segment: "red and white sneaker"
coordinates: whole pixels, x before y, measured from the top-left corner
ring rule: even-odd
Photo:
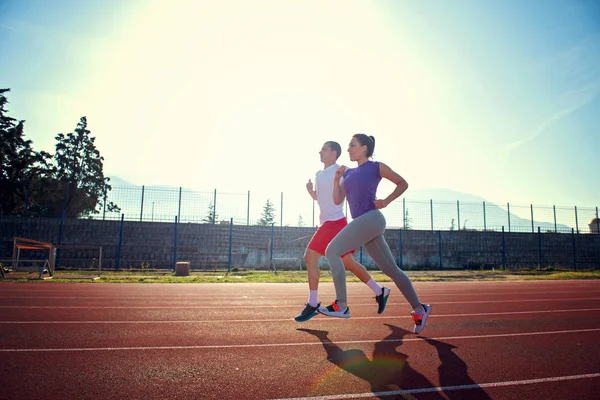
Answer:
[[[425,326],[426,321],[428,317],[431,312],[431,305],[427,304],[428,305],[422,304],[423,309],[424,311],[420,313],[416,313],[413,311],[411,312],[412,318],[415,324],[414,329],[414,334],[418,334],[422,331]]]
[[[341,308],[336,299],[330,306],[324,307],[319,307],[318,312],[324,315],[329,316],[341,318],[350,318],[349,306],[344,309]]]

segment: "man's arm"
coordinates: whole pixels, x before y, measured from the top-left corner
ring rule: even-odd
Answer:
[[[307,190],[310,195],[314,200],[318,200],[318,197],[316,191],[313,190],[313,184],[311,180],[309,179],[308,183],[306,185]]]

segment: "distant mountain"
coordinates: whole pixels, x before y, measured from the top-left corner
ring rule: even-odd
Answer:
[[[112,186],[137,186],[127,181],[116,176],[111,176],[109,177],[110,179],[109,184]]]
[[[111,176],[109,182],[111,186],[115,186],[122,187],[126,186],[139,187],[144,186],[147,188],[161,189],[174,190],[179,190],[179,186],[167,185],[138,185],[125,180],[117,176]],[[184,187],[181,189],[188,190],[192,190],[188,188]]]
[[[475,203],[477,202],[481,203],[486,200],[479,196],[455,191],[444,188],[434,188],[430,189],[409,189],[404,196],[408,200],[430,200],[448,202],[471,202]]]
[[[448,219],[454,219],[458,228],[458,207],[454,205],[458,200],[460,208],[460,229],[466,228],[483,229],[484,225],[488,229],[500,229],[503,225],[508,232],[509,215],[506,204],[498,205],[479,196],[443,188],[433,188],[431,189],[419,189],[415,190],[409,189],[404,196],[408,204],[412,201],[426,201],[433,200],[434,206],[434,216],[436,212],[435,205],[444,210],[443,215],[437,215],[435,220]],[[514,214],[514,210],[511,206],[510,219],[511,230],[531,232],[531,219],[520,217]],[[540,221],[536,217],[536,211],[534,206],[534,232],[539,225],[541,232],[555,231],[554,222]],[[557,222],[556,227],[557,232],[570,232],[572,227]],[[485,221],[484,218],[484,201],[485,203]],[[524,210],[521,206],[522,215]]]

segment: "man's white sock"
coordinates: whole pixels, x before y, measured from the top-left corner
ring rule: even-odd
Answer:
[[[374,293],[377,297],[378,296],[382,294],[382,288],[371,278],[366,284]]]
[[[317,306],[318,302],[318,290],[309,290],[309,298],[308,302],[310,306],[315,307]]]

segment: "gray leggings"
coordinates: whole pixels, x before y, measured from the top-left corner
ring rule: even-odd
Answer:
[[[346,272],[341,257],[344,254],[363,245],[368,253],[383,273],[390,277],[414,309],[420,308],[421,303],[408,276],[397,266],[389,247],[383,236],[386,225],[385,216],[376,208],[353,220],[337,234],[327,247],[325,255],[329,263],[338,301],[343,303],[347,302],[346,280]]]

